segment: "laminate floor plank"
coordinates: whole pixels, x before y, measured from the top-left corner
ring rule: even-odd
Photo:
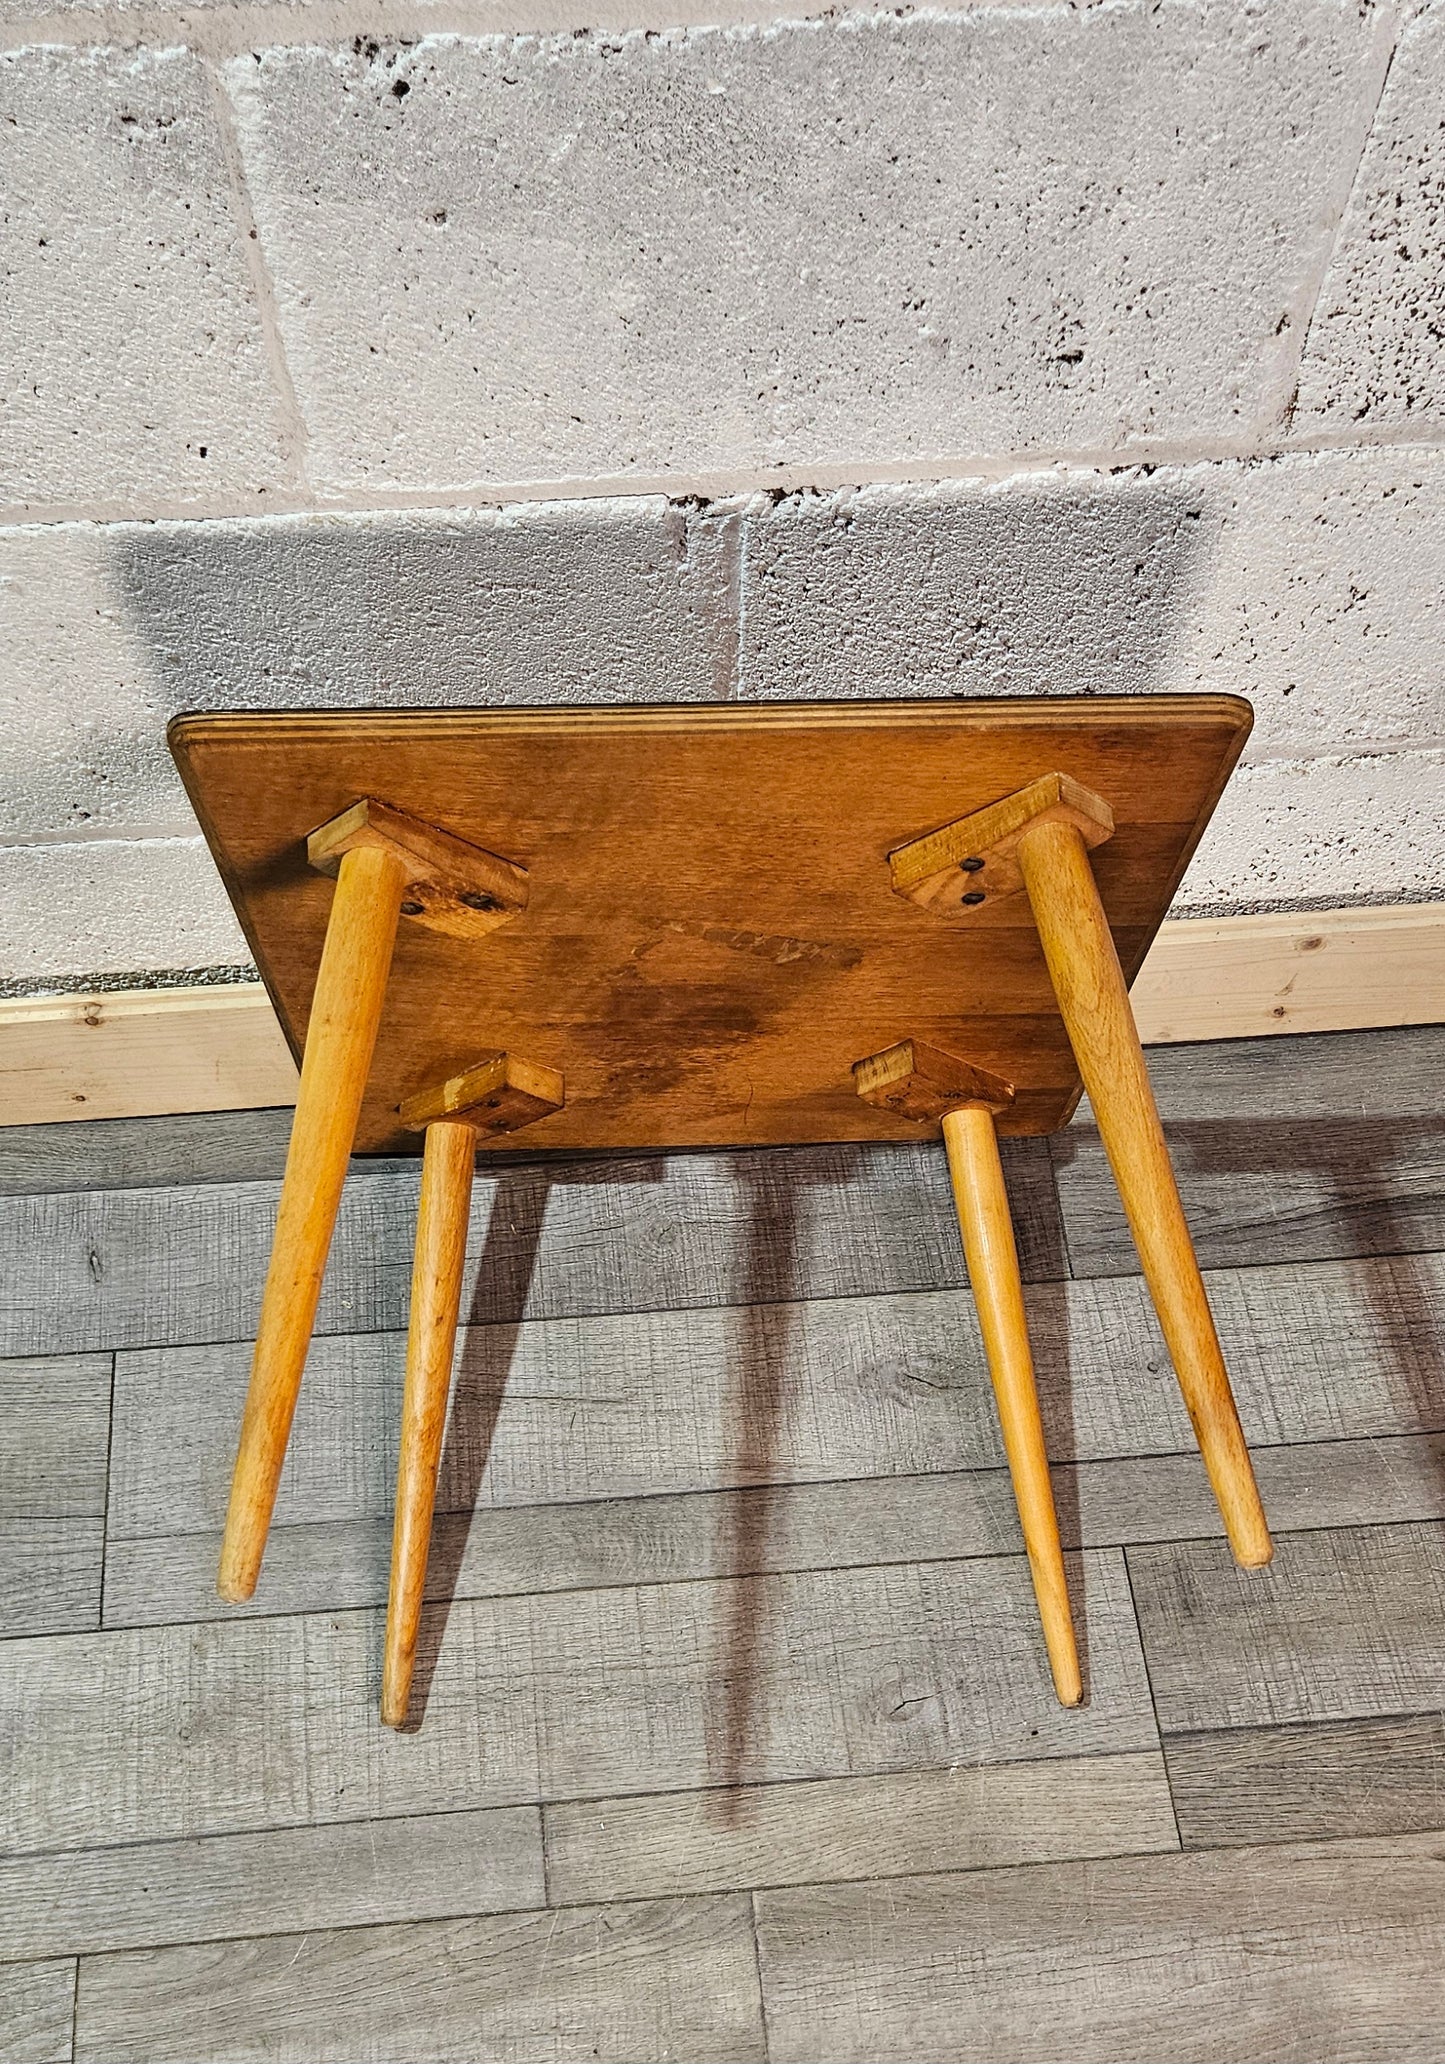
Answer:
[[[34,1519],[0,1520],[0,1638],[94,1629],[100,1622],[103,1566],[105,1543],[102,1519]]]
[[[11,1518],[101,1517],[105,1510],[111,1359],[108,1353],[0,1360],[0,1512]]]
[[[554,1904],[992,1867],[1005,1864],[1177,1849],[1178,1835],[1161,1757],[1153,1752],[941,1770],[547,1806],[545,1812],[549,1889]]]
[[[35,1195],[51,1192],[173,1187],[211,1182],[279,1181],[284,1168],[293,1115],[291,1107],[0,1127],[0,1195]]]
[[[986,1467],[1002,1462],[995,1407],[972,1300],[965,1290],[470,1327],[460,1343],[438,1509],[712,1490],[757,1481],[829,1480]],[[1445,1334],[1445,1256],[1419,1256],[1213,1273],[1209,1286],[1249,1439],[1261,1445],[1445,1431],[1445,1383],[1434,1343]],[[1136,1278],[1033,1286],[1027,1299],[1047,1435],[1057,1461],[1193,1451],[1193,1438],[1142,1282]],[[202,1532],[222,1524],[251,1357],[246,1343],[123,1352],[117,1359],[109,1528],[117,1540]],[[279,1526],[391,1515],[405,1336],[351,1333],[313,1342],[275,1513]]]
[[[545,1900],[540,1814],[534,1805],[129,1845],[0,1859],[0,1959],[83,1953],[401,1921],[413,1921],[542,1907]]]
[[[1445,1024],[1174,1044],[1149,1049],[1148,1061],[1161,1113],[1166,1121],[1194,1117],[1214,1118],[1253,1113],[1262,1118],[1301,1118],[1332,1124],[1349,1111],[1370,1118],[1441,1110],[1445,1062]]]
[[[382,1615],[357,1612],[22,1640],[0,1645],[0,1755],[8,1756],[12,1780],[0,1799],[0,1847],[19,1853],[564,1799],[1155,1748],[1158,1740],[1123,1561],[1117,1550],[1078,1558],[1072,1578],[1087,1653],[1091,1703],[1068,1713],[1053,1700],[1026,1563],[1022,1556],[453,1603],[444,1624],[425,1620],[413,1732],[401,1735],[376,1724]]]
[[[459,1345],[451,1421],[439,1488],[439,1507],[559,1501],[709,1488],[761,1478],[831,1478],[1003,1461],[994,1407],[971,1298],[955,1292],[943,1298],[869,1299],[567,1319],[469,1330]],[[241,1345],[121,1355],[111,1477],[113,1532],[126,1539],[219,1525],[224,1518],[235,1438],[248,1379],[251,1348]],[[313,1343],[276,1510],[277,1522],[389,1516],[394,1489],[405,1337],[396,1333],[338,1336]]]
[[[1327,1527],[1445,1519],[1445,1434],[1348,1439],[1277,1446],[1252,1445],[1251,1453],[1269,1523],[1277,1535]],[[1063,1534],[1069,1546],[1105,1546],[1223,1538],[1223,1523],[1197,1454],[1113,1458],[1079,1465],[1056,1465],[1052,1472]]]
[[[1166,1744],[1169,1780],[1184,1846],[1194,1848],[1293,1842],[1445,1830],[1445,1714],[1432,1714],[1172,1736]]]
[[[0,2057],[8,2064],[71,2064],[73,2011],[76,1987],[76,1965],[73,1958],[52,1961],[24,1963],[0,1967]]]
[[[111,1395],[112,1356],[97,1354],[0,1361],[0,1637],[84,1629],[99,1624]]]
[[[278,1184],[256,1183],[0,1197],[0,1240],[11,1262],[0,1288],[0,1351],[14,1354],[244,1337],[254,1329],[274,1221]],[[416,1172],[403,1168],[351,1183],[343,1199],[318,1316],[318,1328],[394,1326],[404,1322],[409,1264],[407,1225],[415,1226]]]
[[[1425,1523],[1335,1529],[1283,1537],[1267,1570],[1244,1571],[1203,1543],[1131,1547],[1128,1561],[1160,1724],[1166,1733],[1415,1713],[1445,1706],[1445,1524]]]
[[[1445,1026],[1155,1048],[1148,1061],[1196,1247],[1206,1267],[1437,1250],[1445,1246]],[[1135,1274],[1139,1264],[1087,1103],[1069,1127],[1050,1141],[1072,1273],[1078,1276]]]
[[[925,1541],[932,1560],[1022,1552],[1008,1473],[997,1471],[516,1507],[482,1507],[472,1514],[443,1512],[433,1521],[428,1597],[482,1598],[802,1570],[837,1569],[916,1560]],[[377,1605],[387,1597],[392,1539],[391,1521],[382,1518],[273,1527],[257,1594],[241,1608],[221,1607],[215,1592],[220,1532],[111,1542],[107,1562],[106,1625],[124,1626]]]
[[[988,1469],[524,1506],[438,1513],[433,1525],[427,1594],[434,1599],[490,1597],[798,1570],[874,1566],[917,1559],[920,1542],[941,1560],[1021,1552],[1023,1544],[1007,1471]],[[241,1606],[221,1606],[216,1594],[220,1531],[107,1541],[104,1623],[114,1627],[353,1608],[385,1603],[393,1537],[388,1517],[274,1526],[257,1595]],[[1254,1448],[1254,1463],[1270,1521],[1276,1532],[1445,1517],[1445,1434]],[[1189,1452],[1054,1465],[1052,1477],[1064,1546],[1075,1548],[1222,1536],[1222,1521],[1197,1453]]]
[[[89,1957],[81,1965],[76,2024],[76,2064],[271,2064],[280,2057],[297,2064],[525,2064],[633,2064],[663,2057],[681,2064],[755,2064],[766,2057],[748,1900],[731,1897],[324,1932],[292,1937]]]
[[[780,1301],[962,1284],[966,1279],[941,1146],[925,1142],[623,1158],[478,1171],[464,1297],[472,1322]],[[12,1259],[0,1297],[0,1352],[11,1354],[236,1340],[254,1330],[275,1214],[275,1182],[0,1197],[0,1242]],[[343,1198],[316,1324],[320,1334],[404,1326],[417,1198],[417,1164],[357,1164]],[[1003,1143],[1022,1266],[1032,1280],[1066,1273],[1049,1152],[1042,1140]]]
[[[772,2064],[1041,2064],[1224,2064],[1433,2064],[1440,2054],[1440,1970],[1445,1954],[1445,1847],[1437,1837],[1400,1837],[1389,1841],[1110,1859],[754,1895]]]

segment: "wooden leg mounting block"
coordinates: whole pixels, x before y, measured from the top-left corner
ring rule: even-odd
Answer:
[[[171,746],[302,1073],[222,1555],[221,1594],[243,1600],[255,1589],[349,1154],[424,1152],[381,1707],[393,1726],[407,1715],[460,1296],[473,1163],[479,1141],[490,1155],[943,1137],[1054,1683],[1064,1704],[1078,1703],[1082,1686],[996,1138],[1057,1130],[1086,1086],[1237,1560],[1267,1562],[1270,1542],[1126,994],[1248,733],[1248,705],[1226,696],[1061,700],[209,716],[177,719]]]

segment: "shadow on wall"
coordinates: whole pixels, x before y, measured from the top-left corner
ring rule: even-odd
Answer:
[[[407,706],[647,699],[661,664],[679,699],[715,695],[732,673],[731,634],[686,511],[654,498],[448,515],[283,518],[126,528],[116,535],[114,577],[127,612],[152,657],[157,699],[168,716],[182,709]]]
[[[869,489],[849,496],[791,497],[749,516],[742,692],[781,698],[809,692],[833,696],[1141,693],[1175,687],[1178,631],[1211,557],[1219,521],[1195,482],[1134,472],[1121,475],[1047,475],[991,488],[953,484],[927,490]]]
[[[472,705],[870,696],[1138,692],[1165,686],[1173,635],[1208,525],[1200,495],[1176,477],[1159,480],[1044,476],[1009,490],[955,487],[757,498],[746,504],[669,504],[658,498],[564,503],[450,515],[311,517],[127,527],[117,534],[115,576],[124,607],[153,660],[154,701],[166,715],[185,709]]]

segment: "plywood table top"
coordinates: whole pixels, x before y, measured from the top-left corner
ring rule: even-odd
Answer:
[[[894,893],[887,857],[895,847],[1059,771],[1105,798],[1117,828],[1091,858],[1126,976],[1136,973],[1247,735],[1250,707],[1232,696],[1118,698],[196,715],[172,723],[171,747],[288,1039],[300,1055],[334,886],[307,862],[306,835],[362,797],[376,798],[527,868],[530,900],[523,915],[482,939],[458,939],[401,919],[357,1151],[419,1152],[397,1113],[406,1097],[502,1048],[563,1072],[567,1104],[493,1152],[755,1145],[922,1137],[930,1128],[859,1100],[851,1063],[911,1036],[972,1060],[1015,1085],[1002,1133],[1044,1134],[1067,1122],[1080,1087],[1025,895],[939,914]]]

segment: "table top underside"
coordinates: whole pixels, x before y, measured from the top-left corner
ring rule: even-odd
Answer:
[[[192,716],[172,725],[172,747],[288,1038],[300,1053],[334,885],[307,864],[305,835],[362,797],[373,797],[524,866],[530,875],[526,912],[482,939],[461,940],[401,919],[357,1151],[419,1152],[396,1115],[403,1098],[501,1048],[563,1071],[567,1106],[492,1149],[506,1153],[917,1139],[935,1129],[861,1102],[850,1077],[852,1062],[912,1035],[992,1070],[1016,1087],[1002,1133],[1045,1134],[1068,1121],[1080,1083],[1024,894],[939,916],[894,894],[886,858],[893,848],[1058,770],[1098,792],[1113,808],[1117,830],[1091,857],[1126,976],[1135,974],[1248,732],[1249,707],[1231,696],[1058,700]]]

